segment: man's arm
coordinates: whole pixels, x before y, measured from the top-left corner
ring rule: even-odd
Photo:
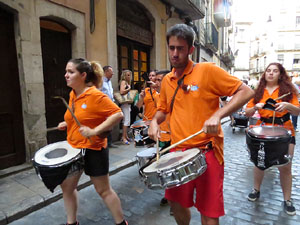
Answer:
[[[251,99],[254,95],[254,91],[246,85],[242,83],[234,94],[232,98],[226,105],[215,112],[204,124],[203,129],[205,133],[209,133],[213,134],[218,132],[218,129],[221,119],[227,116],[231,115],[231,114],[239,109]]]
[[[148,132],[149,137],[154,140],[157,140],[157,138],[160,138],[159,125],[160,124],[165,120],[166,116],[166,114],[160,111],[157,111],[155,115],[150,124],[150,126]]]

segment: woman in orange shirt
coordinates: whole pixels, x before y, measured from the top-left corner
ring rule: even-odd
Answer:
[[[299,104],[296,91],[287,74],[286,71],[282,65],[278,63],[270,63],[261,77],[258,87],[255,91],[255,97],[249,101],[246,110],[246,116],[251,117],[257,110],[261,117],[257,124],[273,125],[272,124],[273,111],[269,110],[263,108],[267,99],[270,98],[275,99],[290,92],[291,93],[279,101],[275,105],[275,117],[280,117],[284,124],[278,124],[283,126],[287,129],[291,130],[292,134],[292,139],[289,145],[289,155],[293,158],[295,143],[295,132],[290,118],[290,114],[294,115],[298,115],[300,111]],[[287,214],[292,215],[296,215],[296,211],[291,201],[292,176],[291,171],[292,163],[279,167],[281,187],[282,187],[284,199],[284,209]],[[264,171],[254,166],[254,187],[252,192],[248,196],[248,201],[256,201],[260,196],[260,187],[262,183],[264,175]],[[278,125],[275,120],[275,126],[279,126]]]
[[[65,121],[58,124],[58,129],[63,130],[67,129],[67,142],[74,148],[85,149],[84,161],[84,165],[77,165],[69,169],[75,173],[70,173],[61,185],[65,207],[67,215],[67,225],[80,225],[77,221],[77,212],[78,204],[77,189],[78,182],[83,171],[89,176],[97,192],[101,197],[111,212],[116,224],[123,225],[128,225],[124,219],[120,200],[115,191],[111,188],[109,180],[109,156],[107,146],[107,138],[103,137],[103,134],[112,129],[113,126],[121,121],[123,117],[121,110],[117,105],[110,100],[108,96],[97,89],[102,82],[103,70],[100,64],[95,62],[89,62],[84,59],[72,59],[67,63],[65,77],[67,85],[72,88],[70,95],[69,105],[81,125],[80,128],[77,124],[69,111],[67,110],[64,117]]]

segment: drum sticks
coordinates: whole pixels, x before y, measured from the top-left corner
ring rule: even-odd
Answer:
[[[46,131],[48,132],[56,130],[58,130],[58,127],[49,127],[51,128],[47,128]]]
[[[64,98],[60,96],[55,96],[52,98],[61,99],[64,104],[71,114],[75,121],[78,126],[81,127],[81,124],[80,123],[73,112]],[[87,137],[90,142],[92,143],[92,142],[90,138],[91,137]]]
[[[287,96],[288,95],[292,93],[289,92],[285,94],[273,100],[275,100],[276,101],[281,99]]]
[[[162,154],[177,146],[182,143],[200,134],[204,132],[202,128],[201,130],[193,134],[182,140],[177,142],[166,148],[161,151],[160,150],[160,154]],[[226,122],[228,121],[225,121],[221,123],[221,125],[225,123]]]

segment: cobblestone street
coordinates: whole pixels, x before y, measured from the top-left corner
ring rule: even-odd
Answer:
[[[278,176],[278,170],[275,168],[269,169],[266,173],[264,181],[262,186],[260,199],[256,202],[249,202],[246,197],[252,188],[252,163],[249,161],[246,149],[244,129],[237,128],[234,134],[228,122],[223,127],[225,138],[225,170],[224,193],[226,215],[219,220],[222,225],[251,225],[255,224],[260,225],[264,224],[273,225],[294,225],[299,224],[300,218],[300,199],[299,164],[300,160],[298,146],[296,149],[293,164],[293,191],[292,196],[297,212],[297,216],[289,216],[284,213],[282,203],[283,199]],[[169,207],[162,207],[158,205],[163,194],[162,190],[149,190],[145,186],[139,179],[136,165],[111,177],[111,182],[113,187],[119,195],[121,199],[125,215],[131,225],[140,225],[144,224],[151,225],[163,225],[175,224],[174,218],[169,215]],[[110,214],[95,192],[92,185],[80,191],[80,200],[79,221],[84,225],[105,224],[113,224]],[[51,225],[65,222],[65,215],[63,209],[63,202],[60,200],[52,204],[11,223],[13,225],[24,225],[39,224],[35,221],[43,221],[44,225]],[[198,212],[192,208],[192,218],[191,225],[200,224]],[[295,140],[300,144],[299,135]]]

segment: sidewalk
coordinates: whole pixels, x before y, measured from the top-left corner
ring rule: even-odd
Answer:
[[[25,164],[16,168],[18,169],[22,168],[26,170],[4,177],[3,171],[0,174],[0,225],[7,224],[49,204],[61,198],[62,194],[60,187],[57,186],[53,194],[44,186],[43,182],[39,179],[31,165],[32,164]],[[120,141],[113,144],[120,146],[117,148],[110,148],[110,175],[112,175],[135,164],[136,162],[136,157],[137,152],[145,148],[136,148],[132,142],[131,145],[122,145]],[[91,184],[89,177],[83,174],[79,183],[78,190],[79,190]],[[136,172],[138,173],[138,168],[136,168]],[[9,169],[14,171],[14,168]]]

